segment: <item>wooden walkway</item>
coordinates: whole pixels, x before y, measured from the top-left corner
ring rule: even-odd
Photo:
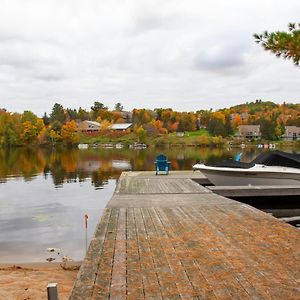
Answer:
[[[69,299],[246,299],[300,299],[300,234],[299,230],[249,206],[217,195],[195,183],[191,178],[201,176],[192,172],[173,172],[168,176],[154,176],[148,172],[131,172],[122,174],[114,195],[108,204],[99,223]]]

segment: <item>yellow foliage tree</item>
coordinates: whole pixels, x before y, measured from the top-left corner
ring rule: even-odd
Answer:
[[[26,121],[22,123],[22,129],[21,138],[24,142],[28,144],[33,142],[36,139],[37,135],[37,126],[36,126],[30,121]]]
[[[64,141],[65,141],[69,144],[71,144],[75,143],[79,141],[79,137],[77,131],[77,126],[75,121],[73,120],[66,123],[66,124],[62,126],[61,135]]]
[[[219,120],[224,124],[225,124],[225,116],[222,112],[218,111],[216,113],[215,111],[212,115],[212,118]]]

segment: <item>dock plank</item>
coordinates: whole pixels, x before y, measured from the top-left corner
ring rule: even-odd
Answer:
[[[145,297],[144,289],[143,284],[143,278],[141,275],[142,273],[139,246],[137,234],[136,224],[134,210],[133,208],[127,208],[127,241],[126,239],[127,245],[127,299],[133,299],[131,300],[140,299],[144,299]]]

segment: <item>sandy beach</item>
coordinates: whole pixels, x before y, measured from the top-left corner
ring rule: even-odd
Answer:
[[[80,264],[80,262],[73,262],[68,265],[69,269],[67,270],[62,269],[59,263],[52,263],[27,263],[12,265],[14,264],[0,264],[0,299],[11,300],[34,300],[47,299],[47,287],[48,283],[54,282],[58,283],[59,299],[63,300],[68,298],[72,287],[76,278]]]

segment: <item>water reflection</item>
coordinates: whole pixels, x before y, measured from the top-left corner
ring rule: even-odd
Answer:
[[[63,188],[58,189],[54,188],[50,178],[46,179],[41,175],[37,175],[34,180],[30,182],[21,180],[14,178],[8,179],[5,186],[0,186],[0,262],[16,262],[45,261],[49,254],[45,250],[49,247],[56,247],[62,249],[63,254],[70,256],[72,259],[79,260],[83,258],[85,251],[85,238],[84,215],[89,214],[89,220],[88,241],[92,237],[94,230],[102,211],[113,192],[115,187],[115,180],[109,180],[104,189],[99,192],[93,188],[91,180],[87,179],[83,182],[72,182],[64,185]]]
[[[45,178],[51,177],[55,187],[60,188],[66,183],[79,181],[83,182],[90,177],[95,188],[100,188],[107,183],[108,179],[117,179],[123,170],[154,170],[154,162],[156,157],[161,151],[167,155],[173,170],[191,169],[193,164],[199,161],[208,162],[215,162],[233,157],[240,149],[227,150],[214,148],[215,149],[201,148],[179,149],[147,149],[143,150],[123,149],[91,149],[87,150],[71,149],[33,148],[16,148],[12,149],[0,149],[0,180],[3,184],[9,177],[18,177],[22,178],[26,181],[31,181],[39,174],[43,174]],[[243,159],[251,159],[257,155],[257,150],[245,151]]]

